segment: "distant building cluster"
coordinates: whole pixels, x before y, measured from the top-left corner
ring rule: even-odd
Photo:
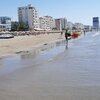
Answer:
[[[30,5],[29,5],[25,7],[19,7],[18,10],[18,18],[20,23],[23,23],[28,24],[30,30],[52,30],[55,26],[54,20],[51,16],[47,16],[39,17],[39,16],[38,12],[36,8]]]
[[[11,22],[11,18],[7,17],[0,17],[0,31],[9,31],[11,30],[11,26],[12,26],[17,23],[17,24],[19,23],[23,23],[23,24],[27,25],[29,30],[43,30],[47,31],[56,30],[61,31],[65,29],[74,30],[84,30],[84,29],[88,31],[88,30],[92,29],[90,28],[92,27],[88,25],[84,25],[81,23],[73,23],[66,20],[68,19],[64,18],[59,18],[55,19],[51,16],[40,16],[38,10],[30,4],[29,5],[20,7],[18,7],[18,23],[17,22],[13,23],[15,22]],[[94,17],[93,20],[93,26],[92,28],[99,28],[99,19],[98,17]]]
[[[64,29],[68,29],[66,28],[73,29],[69,27],[71,26],[66,24],[69,24],[67,23],[67,19],[66,18],[62,18],[54,19],[53,17],[49,16],[45,16],[39,17],[39,14],[36,8],[31,5],[30,5],[23,7],[19,7],[18,10],[18,18],[20,23],[23,23],[28,24],[30,30],[57,30],[62,31]],[[71,27],[75,27],[74,26],[79,29],[83,29],[84,27],[84,25],[80,23],[76,23],[78,24],[73,24],[75,25]]]
[[[10,31],[11,29],[11,18],[7,17],[0,17],[0,31]]]

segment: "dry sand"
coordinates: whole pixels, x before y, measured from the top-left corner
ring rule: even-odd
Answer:
[[[20,36],[10,39],[0,39],[0,57],[11,55],[17,53],[15,52],[26,51],[32,49],[34,47],[45,44],[49,44],[51,42],[59,41],[65,38],[64,37],[63,35],[62,38],[60,33],[55,33],[51,34],[43,34],[35,36],[30,35],[32,36]]]

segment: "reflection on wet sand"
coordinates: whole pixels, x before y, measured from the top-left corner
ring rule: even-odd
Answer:
[[[31,59],[35,58],[37,58],[35,57],[41,53],[41,52],[45,52],[46,50],[46,52],[52,49],[53,48],[63,45],[64,45],[65,41],[64,40],[62,41],[58,41],[55,43],[46,44],[46,46],[44,43],[44,45],[31,50],[27,52],[21,52],[21,57],[22,61],[24,59],[30,59],[33,58]]]

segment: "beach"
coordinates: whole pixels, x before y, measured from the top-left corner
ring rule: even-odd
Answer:
[[[32,49],[33,48],[38,47],[42,45],[46,45],[52,42],[59,41],[64,39],[64,38],[63,34],[61,37],[61,33],[52,33],[48,34],[44,34],[36,35],[37,36],[33,35],[31,35],[27,36],[29,35],[21,36],[15,36],[14,38],[10,39],[0,39],[0,57],[3,57],[15,54],[22,51],[28,51]]]
[[[99,68],[100,62],[100,54],[98,53],[100,50],[100,45],[99,47],[100,39],[100,35],[95,35],[94,37],[94,33],[89,33],[85,35],[85,38],[83,34],[83,38],[76,39],[69,41],[69,46],[67,50],[66,47],[65,42],[57,42],[59,41],[63,41],[61,37],[59,38],[60,34],[57,34],[58,37],[55,36],[55,34],[53,35],[57,38],[53,38],[52,33],[49,37],[49,35],[44,35],[45,39],[45,42],[37,43],[41,45],[35,45],[30,46],[30,48],[32,47],[37,48],[39,47],[39,50],[43,45],[43,49],[52,45],[53,44],[54,45],[51,49],[44,51],[43,50],[39,52],[38,53],[38,48],[37,50],[36,52],[30,52],[22,54],[18,54],[15,56],[6,57],[2,59],[0,59],[0,100],[100,100],[100,66]],[[23,42],[29,41],[31,41],[31,36],[27,37],[26,35],[25,37],[21,36],[23,37],[16,37],[15,40],[17,38],[17,42],[19,40],[19,43],[23,43],[21,42],[20,42],[22,38],[25,38]],[[42,37],[41,35],[35,37],[34,41],[39,39],[42,41],[44,40],[40,39]],[[27,47],[30,45],[28,44],[25,46]],[[13,40],[14,39],[10,39],[10,41]],[[19,46],[15,45],[17,49],[17,47]],[[49,39],[52,38],[51,40]]]

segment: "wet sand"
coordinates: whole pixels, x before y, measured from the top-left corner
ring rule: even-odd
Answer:
[[[54,33],[52,34],[43,34],[35,36],[19,36],[12,39],[0,39],[0,57],[14,54],[19,53],[23,51],[29,51],[29,50],[39,46],[42,45],[46,45],[51,42],[54,42],[65,38],[64,37],[63,35],[62,38],[60,33]]]

